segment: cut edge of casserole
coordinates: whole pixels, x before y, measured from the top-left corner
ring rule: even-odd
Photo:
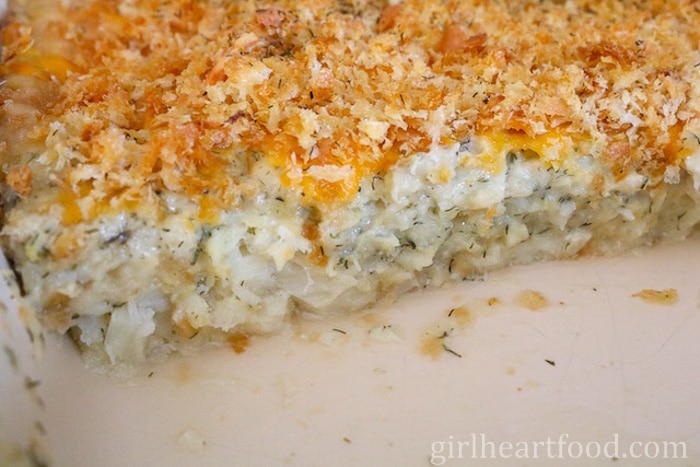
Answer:
[[[468,279],[507,265],[593,254],[614,254],[659,240],[686,238],[700,219],[700,35],[694,26],[700,16],[691,2],[479,2],[281,1],[272,2],[12,1],[2,28],[0,150],[4,177],[2,244],[18,275],[27,301],[46,329],[70,334],[93,366],[127,367],[258,333],[279,331],[298,313],[330,314],[366,308],[414,289]]]

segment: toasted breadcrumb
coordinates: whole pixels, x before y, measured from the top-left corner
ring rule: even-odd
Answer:
[[[383,172],[404,156],[427,150],[434,144],[465,140],[482,134],[512,149],[532,149],[554,166],[564,149],[593,155],[620,177],[634,170],[657,179],[669,165],[678,165],[697,145],[700,78],[697,25],[700,16],[692,2],[424,2],[340,1],[196,2],[185,0],[149,2],[17,0],[10,3],[9,19],[3,29],[2,75],[12,77],[0,91],[6,102],[2,133],[28,136],[10,144],[6,163],[27,163],[29,141],[48,143],[46,153],[31,162],[39,189],[54,177],[62,182],[64,204],[92,198],[82,217],[94,217],[117,206],[129,207],[165,189],[195,197],[204,203],[202,218],[209,219],[244,195],[250,158],[259,153],[280,169],[285,183],[304,194],[307,202],[322,207],[347,202],[357,192],[361,178]],[[28,114],[25,106],[34,107],[41,115]],[[487,169],[496,170],[495,161],[485,161]]]
[[[10,168],[7,174],[5,183],[17,193],[20,195],[27,195],[31,189],[32,172],[29,166],[25,164],[20,165],[16,165]]]

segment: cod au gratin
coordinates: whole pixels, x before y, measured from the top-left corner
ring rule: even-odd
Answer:
[[[298,313],[326,314],[361,309],[413,289],[472,278],[507,265],[592,254],[613,254],[662,239],[686,238],[700,219],[700,10],[694,1],[539,0],[535,1],[361,0],[10,0],[0,31],[0,164],[2,175],[2,249],[13,265],[26,300],[46,329],[71,335],[91,365],[134,365],[243,336],[280,330]]]

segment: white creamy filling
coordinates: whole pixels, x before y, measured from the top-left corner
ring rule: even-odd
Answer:
[[[695,190],[700,189],[700,148],[691,155],[686,157],[684,161],[686,170],[690,173],[693,178],[694,186]]]
[[[276,195],[279,185],[277,173],[262,168],[255,176],[267,193],[248,200],[239,211],[222,214],[216,226],[193,228],[196,206],[180,198],[164,194],[170,213],[157,227],[124,215],[101,219],[77,267],[45,274],[40,258],[59,225],[48,217],[15,214],[4,233],[20,239],[26,256],[37,260],[22,271],[38,303],[58,293],[69,297],[81,318],[77,319],[82,343],[99,348],[102,338],[106,357],[112,362],[138,362],[165,351],[158,349],[172,340],[188,346],[206,342],[207,335],[178,337],[176,328],[184,323],[196,330],[216,329],[226,332],[270,331],[280,327],[295,307],[321,314],[365,307],[385,295],[428,283],[440,284],[451,278],[462,278],[509,264],[573,255],[593,241],[632,245],[649,235],[673,231],[682,235],[700,219],[699,209],[680,196],[668,197],[664,191],[639,192],[649,181],[636,173],[618,181],[607,176],[591,155],[562,160],[556,169],[527,154],[503,154],[503,163],[493,173],[476,163],[484,146],[474,142],[434,150],[402,160],[385,175],[365,180],[356,198],[343,208],[324,213],[318,226],[319,239],[315,244],[302,235],[310,213],[296,202]],[[685,159],[685,167],[692,176],[696,190],[700,184],[700,151]],[[607,182],[601,188],[601,198],[590,195],[593,178],[602,175]],[[314,264],[307,255],[320,245],[328,263]],[[676,222],[672,228],[658,228],[657,222]],[[672,212],[689,212],[680,223]]]

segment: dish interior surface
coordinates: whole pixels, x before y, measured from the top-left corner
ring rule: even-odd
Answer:
[[[22,361],[18,372],[2,358],[2,423],[7,438],[21,433],[8,427],[25,427],[25,434],[36,430],[36,419],[44,428],[54,465],[123,465],[127,463],[158,465],[225,465],[235,460],[237,465],[322,465],[332,459],[336,465],[427,465],[440,462],[440,446],[445,466],[494,461],[464,450],[460,459],[456,443],[482,439],[496,443],[531,443],[564,440],[564,456],[568,446],[601,444],[619,439],[619,465],[654,465],[660,458],[631,459],[622,455],[631,443],[683,442],[687,459],[672,460],[682,466],[700,460],[700,406],[697,393],[700,371],[697,265],[700,258],[700,236],[694,235],[687,243],[640,250],[619,258],[596,258],[512,268],[455,287],[409,294],[391,306],[341,319],[302,321],[292,334],[253,338],[240,354],[227,347],[155,365],[147,375],[125,380],[110,379],[85,369],[71,342],[49,336],[43,358],[36,362]],[[672,304],[639,296],[642,290],[677,291],[677,300]],[[22,387],[28,375],[44,405],[42,409]],[[536,465],[555,465],[562,460],[540,450]],[[4,345],[22,356],[21,343],[4,336]],[[608,458],[587,458],[584,450],[582,465],[599,465]]]

